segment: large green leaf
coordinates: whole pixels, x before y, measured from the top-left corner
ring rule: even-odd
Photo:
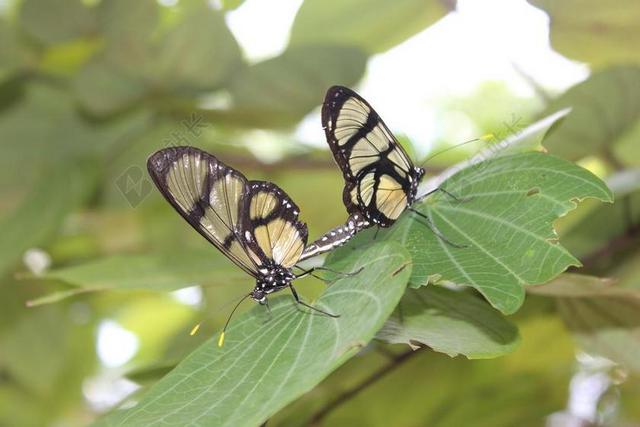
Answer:
[[[425,345],[436,351],[445,353],[452,357],[462,354],[470,359],[482,359],[498,357],[514,350],[519,341],[517,328],[480,298],[462,290],[454,290],[439,286],[428,286],[417,289],[411,289],[404,295],[395,311],[376,336],[378,338],[391,343],[406,343],[413,347],[421,345]]]
[[[572,107],[571,114],[561,123],[550,131],[544,141],[544,145],[552,153],[567,159],[576,160],[589,155],[600,154],[622,140],[625,135],[636,126],[640,117],[640,68],[633,66],[621,66],[600,71],[594,74],[587,80],[574,86],[550,104],[547,111],[555,111],[561,108]]]
[[[233,98],[233,106],[228,115],[228,120],[253,126],[275,127],[294,124],[311,110],[319,105],[328,87],[334,84],[353,85],[360,79],[364,72],[367,58],[363,51],[357,48],[334,45],[320,46],[291,47],[281,55],[254,65],[240,72],[231,82],[230,91]]]
[[[355,354],[371,339],[397,304],[404,291],[411,270],[409,256],[396,244],[379,244],[367,251],[351,254],[349,265],[352,271],[362,269],[357,275],[337,280],[313,305],[341,315],[335,319],[311,313],[296,306],[290,297],[273,298],[270,318],[265,324],[265,309],[259,306],[232,321],[226,345],[219,349],[215,344],[216,338],[212,338],[188,357],[173,371],[153,387],[133,408],[115,412],[101,421],[97,425],[121,426],[140,426],[158,423],[181,426],[188,420],[194,425],[241,426],[258,425],[294,399],[313,388],[321,380]]]
[[[381,0],[305,0],[297,14],[291,32],[291,45],[310,45],[329,42],[347,46],[357,46],[370,53],[383,52],[421,31],[441,18],[455,8],[455,1],[415,0],[399,0],[392,2]]]
[[[431,232],[425,232],[425,224],[407,214],[402,222],[390,230],[389,238],[403,241],[412,254],[414,262],[412,285],[422,285],[435,276],[442,280],[473,286],[481,292],[493,306],[505,313],[512,313],[520,307],[524,298],[523,285],[545,283],[572,265],[580,265],[579,261],[557,242],[557,236],[553,229],[553,221],[576,207],[575,201],[590,197],[611,203],[613,195],[603,182],[590,172],[574,164],[552,156],[535,152],[502,157],[477,164],[458,173],[443,183],[442,187],[465,201],[457,202],[441,194],[417,206],[418,210],[429,217],[438,231],[451,241],[467,246],[455,249]]]
[[[210,251],[194,250],[157,254],[131,255],[116,255],[74,266],[66,267],[49,271],[41,278],[61,281],[69,285],[88,290],[113,289],[141,289],[163,291],[174,290],[198,284],[227,283],[245,281],[251,283],[250,277],[243,272],[227,259],[220,254],[212,247]]]
[[[640,4],[634,0],[624,0],[616,2],[614,6],[610,4],[596,0],[565,0],[561,1],[547,0],[528,0],[534,6],[544,9],[549,15],[551,20],[550,35],[552,46],[561,53],[571,58],[589,63],[594,66],[604,66],[617,63],[640,63],[640,53],[637,48],[640,43],[640,34],[637,30],[637,24],[640,20]]]
[[[557,298],[560,313],[568,327],[575,335],[579,343],[586,351],[606,357],[636,372],[640,373],[640,317],[640,290],[615,286],[610,280],[574,274],[564,274],[550,283],[542,286],[530,288],[533,293]]]
[[[590,197],[605,201],[612,202],[612,194],[603,182],[590,172],[570,162],[537,152],[498,157],[466,168],[444,181],[440,186],[455,195],[458,201],[440,192],[413,207],[429,218],[436,227],[428,227],[424,220],[409,211],[391,228],[380,232],[378,238],[399,241],[410,251],[414,264],[411,285],[416,288],[431,282],[445,281],[471,286],[479,290],[494,307],[506,314],[514,313],[524,301],[524,285],[545,283],[572,265],[579,266],[580,262],[558,243],[553,227],[553,221],[576,207],[576,200]],[[361,233],[354,244],[367,244],[375,231]],[[428,228],[435,229],[454,245],[447,243]],[[334,257],[351,249],[351,245],[338,252]]]

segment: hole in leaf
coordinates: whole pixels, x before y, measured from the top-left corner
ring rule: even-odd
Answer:
[[[526,194],[527,197],[529,197],[537,194],[540,193],[540,189],[538,187],[534,187],[534,188],[529,189],[527,193]]]

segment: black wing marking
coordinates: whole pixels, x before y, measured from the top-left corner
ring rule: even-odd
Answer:
[[[298,207],[283,190],[273,183],[261,181],[251,181],[248,186],[249,190],[248,207],[245,220],[250,231],[245,237],[246,243],[252,248],[263,253],[276,264],[289,268],[293,267],[299,260],[306,246],[308,235],[307,225],[298,219],[300,211]]]
[[[421,169],[415,167],[405,151],[376,112],[369,103],[352,90],[338,85],[328,89],[322,109],[322,122],[328,142],[337,163],[342,170],[345,181],[343,201],[350,214],[360,213],[366,218],[385,226],[394,221],[414,199],[418,181],[422,174]]]
[[[249,249],[242,239],[247,226],[244,222],[244,212],[248,209],[249,189],[247,179],[239,172],[227,166],[212,155],[192,147],[171,147],[156,152],[148,160],[147,165],[149,173],[157,187],[170,204],[203,236],[243,270],[257,278],[259,266],[263,263],[265,256],[261,251]]]

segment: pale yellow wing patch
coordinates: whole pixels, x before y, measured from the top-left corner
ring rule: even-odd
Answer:
[[[367,206],[370,204],[373,196],[375,185],[375,176],[374,172],[370,172],[363,177],[359,182],[358,186],[354,187],[351,193],[351,197],[354,204],[360,205],[361,203]]]
[[[266,218],[276,207],[278,203],[277,197],[273,194],[265,191],[261,191],[252,197],[250,205],[250,218],[253,219],[262,218]]]
[[[388,175],[382,175],[380,178],[380,182],[376,194],[376,203],[378,210],[382,212],[387,218],[394,220],[398,218],[407,207],[407,200],[406,195],[400,183]]]
[[[254,235],[258,244],[268,258],[272,258],[274,262],[288,268],[292,267],[299,259],[304,249],[305,242],[301,238],[300,234],[295,225],[281,218],[277,218],[264,225],[257,227],[254,231]]]
[[[369,107],[355,98],[349,98],[343,105],[336,120],[334,132],[334,135],[339,145],[343,145],[348,142],[351,137],[360,129],[362,123],[366,122],[370,111]]]
[[[190,212],[203,194],[205,181],[208,171],[208,163],[204,161],[198,156],[191,154],[184,154],[179,160],[174,162],[167,174],[166,180],[168,189],[178,205],[186,212]]]

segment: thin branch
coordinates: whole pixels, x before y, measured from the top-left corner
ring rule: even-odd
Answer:
[[[409,350],[395,357],[387,364],[373,373],[363,381],[354,387],[346,391],[341,394],[314,413],[309,422],[310,425],[318,425],[333,411],[346,403],[352,399],[363,390],[380,380],[401,366],[412,357],[420,352],[419,351]]]

